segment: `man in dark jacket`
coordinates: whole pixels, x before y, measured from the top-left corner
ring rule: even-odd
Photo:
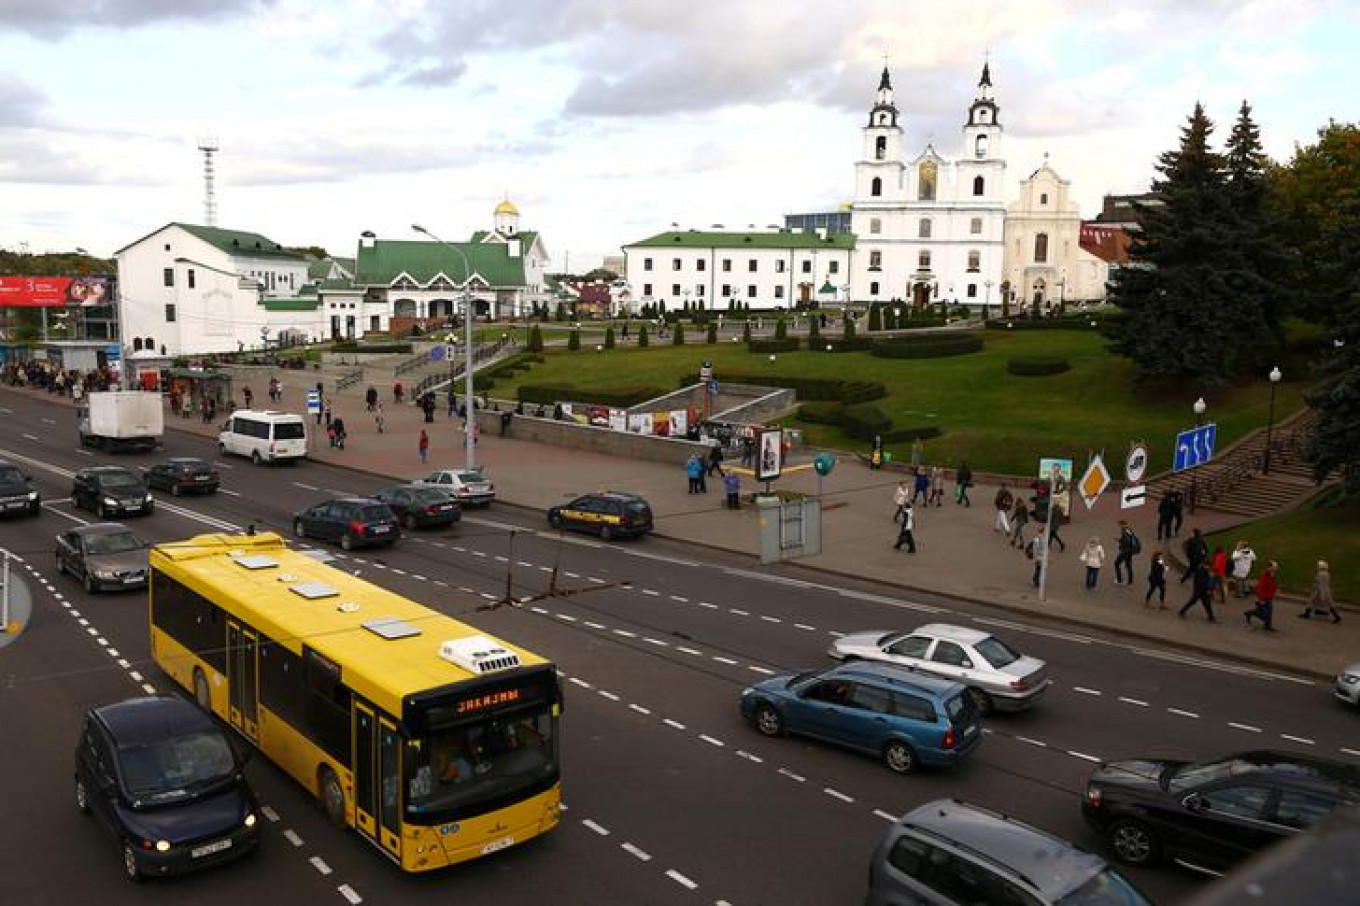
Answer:
[[[1174,491],[1164,494],[1158,504],[1157,541],[1172,538],[1172,527],[1174,516],[1175,505],[1173,497]]]
[[[1195,573],[1198,566],[1206,563],[1208,556],[1208,546],[1199,529],[1192,529],[1192,537],[1185,542],[1184,549],[1187,560],[1187,567],[1181,579],[1182,584]]]
[[[1117,541],[1118,554],[1115,560],[1116,584],[1133,585],[1133,558],[1141,549],[1141,543],[1126,520],[1120,520],[1121,531]],[[1128,578],[1123,578],[1126,571]]]
[[[1212,607],[1212,602],[1216,581],[1207,564],[1201,560],[1194,569],[1193,595],[1178,612],[1179,617],[1184,618],[1191,607],[1198,603],[1203,607],[1206,613],[1208,622],[1212,623],[1216,622]]]

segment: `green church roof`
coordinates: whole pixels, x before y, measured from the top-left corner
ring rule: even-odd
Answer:
[[[442,273],[456,284],[462,284],[468,277],[461,256],[442,243],[410,240],[376,240],[370,245],[361,245],[358,252],[354,282],[356,286],[387,286],[404,273],[420,284],[426,284]],[[500,243],[449,243],[465,256],[473,274],[478,275],[491,287],[511,287],[524,286],[524,257],[509,257],[507,245]]]
[[[688,230],[684,231],[669,231],[629,245],[623,248],[746,248],[806,250],[821,249],[849,250],[855,247],[856,237],[852,234],[831,234],[823,238],[812,232],[721,232]]]

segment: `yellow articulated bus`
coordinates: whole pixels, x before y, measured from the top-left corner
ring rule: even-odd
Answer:
[[[561,688],[554,665],[527,651],[289,548],[279,535],[268,533],[247,536],[207,535],[157,546],[151,551],[150,628],[153,659],[206,709],[223,719],[318,798],[334,826],[351,827],[408,872],[426,871],[462,862],[524,842],[553,828],[560,819],[559,721],[562,708]]]

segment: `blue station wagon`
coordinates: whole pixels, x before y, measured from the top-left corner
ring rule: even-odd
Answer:
[[[982,733],[978,709],[967,695],[964,685],[914,673],[892,665],[855,663],[798,674],[779,674],[742,691],[741,712],[761,734],[772,737],[790,733],[816,738],[878,757],[894,773],[909,774],[921,766],[953,766],[981,743]]]

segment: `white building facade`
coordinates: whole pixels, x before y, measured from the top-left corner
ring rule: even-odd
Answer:
[[[979,309],[986,304],[997,304],[1002,276],[1005,220],[1004,191],[1005,163],[1001,153],[1002,126],[992,92],[989,65],[985,65],[963,129],[963,155],[954,161],[941,157],[930,143],[911,161],[904,160],[904,136],[887,67],[882,73],[876,101],[863,128],[863,158],[855,164],[855,193],[851,211],[851,229],[858,238],[850,281],[850,294],[856,301],[875,302],[906,300],[917,306],[942,302]]]
[[[1007,207],[1005,226],[1005,281],[1014,303],[1043,307],[1071,302],[1104,302],[1109,264],[1080,247],[1082,221],[1077,205],[1070,197],[1070,183],[1053,170],[1045,159],[1045,163],[1021,184],[1019,198]]]

